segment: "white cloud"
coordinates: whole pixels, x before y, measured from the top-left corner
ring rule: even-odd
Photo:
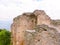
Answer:
[[[59,3],[60,5],[60,0],[45,0],[40,3],[41,4],[39,8],[41,7],[41,9],[45,10],[48,15],[53,19],[60,19],[60,7]]]
[[[12,19],[18,15],[19,15],[24,12],[29,12],[27,11],[31,12],[35,10],[36,9],[41,9],[45,10],[48,15],[52,18],[54,19],[58,19],[59,18],[60,20],[60,7],[59,3],[60,5],[60,0],[40,0],[42,1],[36,0],[0,0],[0,20],[7,20]]]
[[[20,15],[22,12],[31,11],[39,7],[37,5],[39,4],[36,2],[31,1],[33,0],[28,1],[30,0],[1,0],[0,3],[0,20],[12,19],[13,18],[18,15]]]

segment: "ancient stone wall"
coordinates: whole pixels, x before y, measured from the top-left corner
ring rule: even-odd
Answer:
[[[57,33],[57,29],[55,29],[59,27],[60,28],[60,25],[58,27],[56,25],[53,24],[54,21],[50,19],[50,17],[43,10],[35,10],[34,12],[31,13],[31,12],[24,13],[22,15],[18,16],[13,19],[13,22],[11,26],[12,37],[11,40],[12,40],[12,43],[13,45],[57,45],[57,43],[54,41],[59,40],[57,38],[55,39],[56,36],[56,33]],[[42,26],[42,25],[47,25],[47,26]],[[37,30],[35,29],[35,27],[39,30]],[[49,37],[50,35],[51,34],[51,37]],[[40,31],[43,31],[43,32],[40,32]],[[52,38],[52,35],[53,35],[53,38]],[[39,28],[37,28],[38,26]],[[31,32],[31,34],[29,32]],[[52,34],[53,32],[54,34]],[[40,35],[39,37],[38,35]],[[46,27],[44,28],[44,27]],[[53,27],[51,28],[51,27]],[[46,30],[45,29],[46,28]],[[54,29],[52,30],[52,29]],[[34,31],[34,30],[36,30]],[[56,30],[56,32],[55,31]],[[35,32],[35,31],[37,31]],[[32,34],[34,34],[32,35]],[[35,35],[35,34],[37,34]],[[35,38],[33,39],[33,38]],[[42,40],[40,41],[40,40]],[[39,26],[40,25],[40,26]],[[42,27],[41,26],[42,26]],[[42,27],[43,27],[43,28]],[[56,27],[56,28],[55,28]],[[50,31],[51,30],[51,31]],[[27,33],[26,33],[27,32]],[[51,32],[51,33],[50,32]],[[49,34],[50,33],[50,34]],[[34,36],[33,35],[34,35]],[[42,36],[42,37],[41,37]],[[37,41],[37,42],[36,42]],[[58,41],[57,42],[58,42]]]

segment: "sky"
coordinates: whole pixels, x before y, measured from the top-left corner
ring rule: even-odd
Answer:
[[[15,17],[22,14],[24,12],[32,12],[37,9],[42,10],[44,10],[47,14],[48,15],[53,19],[60,19],[60,0],[0,0],[0,20],[4,20],[3,21],[7,20],[11,20]]]
[[[19,15],[20,15],[25,12],[32,12],[37,9],[42,10],[44,10],[48,16],[52,18],[53,19],[60,19],[60,0],[0,0],[0,28],[5,26],[5,27],[9,27],[12,22],[13,18]],[[3,24],[3,25],[2,26],[2,24]],[[9,24],[10,25],[8,25],[8,24]],[[7,26],[6,26],[6,25],[7,25]]]

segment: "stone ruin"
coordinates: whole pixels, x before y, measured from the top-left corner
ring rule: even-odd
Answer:
[[[23,14],[18,16],[13,19],[13,22],[11,26],[11,31],[12,33],[11,38],[12,36],[11,41],[12,45],[60,45],[59,41],[60,43],[60,29],[59,31],[60,27],[60,20],[53,20],[46,14],[44,10],[35,10],[34,12],[30,12],[24,13]]]

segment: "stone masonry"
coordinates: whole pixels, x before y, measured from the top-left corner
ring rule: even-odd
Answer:
[[[13,24],[12,22],[11,29],[12,35],[11,36],[12,38],[11,39],[12,45],[59,45],[60,39],[59,34],[60,36],[59,28],[60,30],[60,20],[54,20],[50,19],[50,17],[46,14],[44,10],[36,10],[33,12],[29,12],[21,14],[23,15],[18,16],[13,19]]]

